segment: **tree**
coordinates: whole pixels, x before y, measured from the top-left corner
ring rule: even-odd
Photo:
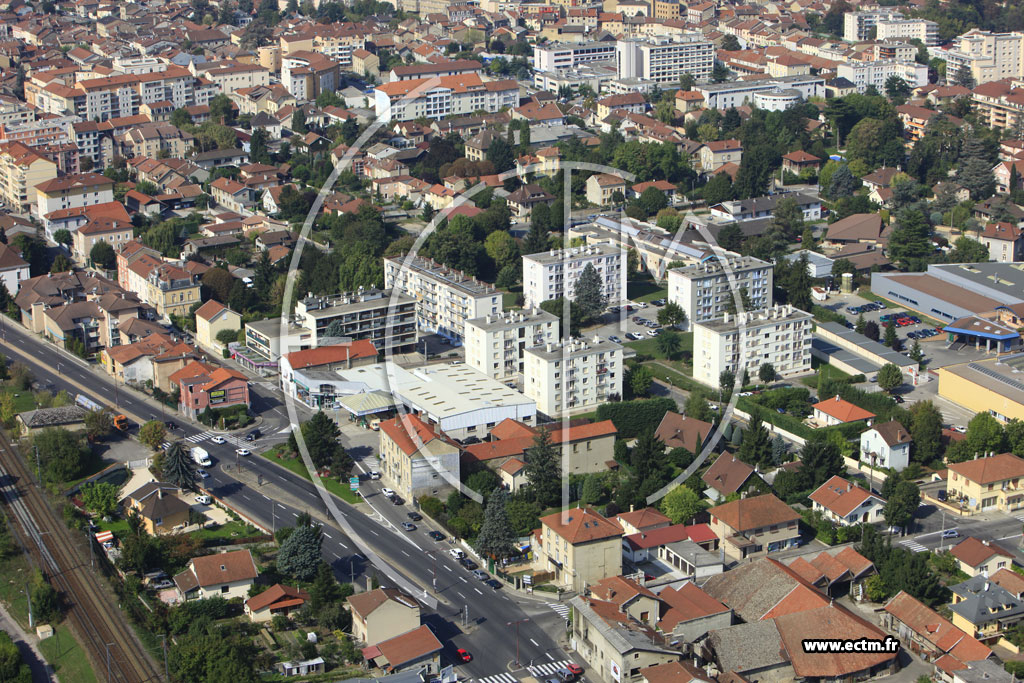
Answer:
[[[545,508],[555,505],[560,498],[561,484],[561,468],[558,454],[551,441],[551,434],[546,428],[541,428],[535,438],[533,446],[526,450],[524,468],[529,492],[533,499]]]
[[[838,167],[831,176],[827,189],[827,195],[830,199],[835,200],[852,196],[861,185],[861,181],[854,176],[847,165],[843,164]]]
[[[519,249],[515,241],[508,232],[500,230],[491,233],[487,236],[484,242],[484,247],[487,254],[494,260],[496,270],[500,271],[504,268],[510,265],[515,265],[520,258]]]
[[[701,496],[685,485],[679,485],[666,494],[662,502],[662,511],[672,520],[673,524],[686,524],[704,508],[701,500]]]
[[[667,358],[672,359],[676,358],[682,350],[682,338],[678,333],[671,331],[664,331],[655,338],[656,346],[659,352]]]
[[[320,525],[316,524],[298,525],[293,532],[281,545],[277,558],[277,570],[300,581],[310,581],[315,577],[322,562],[321,556],[322,534]]]
[[[223,126],[228,126],[232,124],[235,110],[234,104],[226,94],[221,93],[211,99],[209,103],[210,118],[216,121]]]
[[[218,267],[214,267],[209,269],[202,274],[201,278],[203,286],[207,288],[214,299],[223,304],[227,302],[230,296],[231,289],[234,284],[235,280],[231,274],[226,269]]]
[[[109,435],[113,429],[113,418],[109,411],[103,410],[97,411],[89,411],[84,418],[84,422],[87,438],[91,441],[101,440]]]
[[[17,646],[6,632],[0,631],[0,679],[6,683],[32,683],[32,672],[30,667],[23,659]]]
[[[550,232],[548,224],[548,220],[549,210],[546,204],[539,204],[533,208],[531,215],[531,226],[523,242],[522,249],[522,254],[527,255],[544,252],[549,250],[550,241],[549,243]]]
[[[351,469],[352,461],[339,441],[341,433],[336,423],[325,413],[321,410],[301,426],[302,435],[310,457],[314,465],[318,469],[330,468],[334,476],[344,476]],[[289,438],[289,444],[293,451],[298,451],[298,444],[293,433]]]
[[[877,382],[879,387],[885,391],[891,391],[903,383],[902,371],[899,366],[890,363],[881,367],[877,374]]]
[[[837,446],[832,441],[816,440],[807,442],[802,448],[800,453],[801,467],[799,472],[805,483],[805,487],[814,490],[833,476],[840,475],[845,471],[844,462]]]
[[[721,371],[719,378],[719,385],[721,400],[724,402],[728,401],[730,397],[737,379],[735,373],[728,369]]]
[[[266,130],[258,127],[253,130],[250,142],[250,160],[254,163],[268,164],[271,160],[268,145],[268,134]]]
[[[672,302],[668,302],[658,311],[657,318],[658,322],[664,326],[683,325],[687,319],[686,311],[676,303]]]
[[[713,176],[701,190],[701,196],[710,207],[733,198],[735,194],[731,177],[725,173],[720,173]]]
[[[775,380],[777,373],[773,365],[769,362],[765,362],[759,367],[758,376],[762,383],[767,384]]]
[[[586,321],[593,320],[600,316],[607,306],[607,298],[601,276],[592,263],[588,263],[578,277],[575,286],[575,297],[573,303],[579,309],[582,320]]]
[[[195,490],[195,474],[196,464],[191,455],[190,451],[180,441],[176,441],[167,450],[163,459],[162,475],[165,481],[187,491]]]
[[[967,424],[966,442],[971,452],[976,453],[1000,453],[1005,450],[1006,442],[1006,436],[1001,424],[989,412],[979,412]]]
[[[79,435],[74,434],[63,428],[50,427],[43,430],[33,437],[32,442],[41,457],[42,477],[45,482],[60,484],[78,479],[94,459],[91,449],[82,440]]]
[[[981,263],[989,261],[990,255],[988,248],[983,244],[975,239],[970,238],[966,236],[960,236],[954,243],[954,248],[948,255],[948,261],[951,263]]]
[[[119,501],[119,491],[118,487],[106,482],[94,482],[83,485],[81,489],[82,502],[87,509],[94,512],[102,518],[110,516],[116,511]]]
[[[770,436],[759,415],[755,412],[750,419],[748,429],[743,433],[742,441],[735,456],[740,460],[750,465],[765,465],[771,462],[771,449]]]
[[[873,341],[879,341],[879,329],[878,324],[874,321],[867,321],[864,327],[864,336]]]
[[[310,606],[316,613],[333,603],[343,599],[342,588],[335,578],[330,566],[327,562],[321,561],[318,566],[316,575],[309,590],[310,598]]]
[[[639,365],[628,371],[629,385],[634,397],[642,397],[648,395],[653,381],[653,371],[648,367],[643,365]]]
[[[702,391],[692,391],[685,402],[683,411],[686,416],[707,422],[713,421],[715,417],[715,413],[711,409],[706,394]]]
[[[90,258],[95,265],[104,269],[112,269],[116,263],[116,254],[110,243],[102,240],[95,243],[90,251]]]
[[[966,64],[962,64],[956,71],[953,76],[953,84],[965,87],[972,90],[975,86],[975,81],[971,69]]]
[[[54,234],[54,241],[65,246],[70,246],[73,242],[73,238],[71,232],[68,230],[63,228],[58,230]]]
[[[668,206],[668,200],[665,193],[653,187],[649,187],[643,191],[639,199],[640,206],[649,216],[655,214]]]
[[[920,503],[920,492],[916,484],[911,481],[900,479],[891,493],[883,510],[884,519],[889,526],[905,528],[909,525]]]
[[[297,108],[292,115],[290,128],[293,132],[302,135],[304,135],[309,132],[306,120],[306,115],[303,109]]]
[[[942,439],[943,417],[932,401],[917,401],[910,408],[911,421],[910,419],[909,430],[912,440],[912,456],[915,461],[923,463],[930,463],[940,458],[942,450]]]
[[[786,461],[788,454],[788,447],[785,441],[781,435],[776,435],[772,441],[772,462],[777,465],[781,465]]]
[[[477,537],[477,548],[482,554],[497,560],[504,560],[516,553],[516,534],[511,524],[507,509],[508,495],[504,488],[497,487],[488,499],[483,523]]]
[[[893,74],[886,80],[884,89],[888,98],[893,101],[899,104],[904,103],[911,93],[911,89],[908,83],[900,76]]]
[[[895,324],[891,322],[885,329],[885,331],[883,343],[890,348],[896,349],[899,342],[896,330]]]
[[[55,258],[51,266],[50,271],[53,274],[68,272],[73,269],[73,265],[66,255],[62,253],[58,253]]]
[[[166,427],[162,422],[155,420],[151,420],[143,425],[139,431],[139,441],[153,450],[158,450],[165,440],[166,434]]]
[[[863,313],[860,313],[856,321],[854,329],[858,334],[865,334],[866,324],[867,324],[864,318]]]
[[[508,142],[504,139],[496,136],[492,140],[491,144],[488,148],[486,154],[486,159],[492,163],[496,173],[500,174],[511,169],[515,163],[515,157],[512,149]]]
[[[992,169],[994,165],[992,157],[982,139],[972,135],[965,139],[961,148],[961,156],[957,168],[957,180],[963,187],[971,192],[971,198],[975,200],[985,199],[993,195],[996,187]]]
[[[811,291],[812,281],[809,270],[808,255],[802,252],[798,259],[788,270],[785,284],[789,303],[800,310],[808,311],[812,308]]]

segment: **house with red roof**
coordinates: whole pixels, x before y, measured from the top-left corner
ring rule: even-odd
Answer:
[[[797,546],[800,540],[799,522],[800,516],[791,508],[771,493],[732,501],[708,509],[711,518],[710,526],[721,541],[726,554],[736,561]]]
[[[525,459],[525,451],[533,446],[540,430],[545,429],[549,431],[552,444],[563,449],[569,460],[568,472],[578,474],[605,471],[617,467],[614,458],[614,444],[617,433],[615,425],[608,419],[599,422],[564,425],[560,422],[533,427],[509,418],[499,423],[491,430],[487,440],[463,447],[463,456],[469,463],[484,463],[493,469],[499,469],[510,458]]]
[[[969,576],[985,575],[987,578],[1002,569],[1011,569],[1014,564],[1014,554],[1009,550],[992,541],[979,539],[969,535],[948,551],[957,561],[961,570]]]
[[[617,522],[607,519],[591,507],[576,507],[540,518],[541,528],[534,530],[534,556],[533,567],[535,571],[553,574],[553,584],[581,592],[586,587],[608,577],[617,576],[622,573],[621,539],[624,531]]]
[[[241,315],[216,300],[210,299],[195,311],[196,331],[196,344],[202,348],[219,355],[221,351],[227,345],[217,340],[220,333],[226,331],[237,334],[241,329]]]
[[[369,339],[361,339],[282,354],[279,364],[282,389],[288,394],[314,409],[333,404],[335,396],[332,388],[329,398],[320,392],[310,373],[327,372],[372,364],[377,361],[378,351]]]
[[[830,596],[837,596],[852,593],[853,587],[863,583],[867,578],[876,573],[873,563],[859,553],[850,545],[841,549],[830,548],[815,555],[811,554],[788,558],[784,560],[789,569],[816,588]]]
[[[180,388],[179,409],[183,414],[193,419],[208,409],[221,409],[242,405],[250,407],[249,382],[245,375],[237,370],[215,366],[198,361],[193,361],[170,376],[170,381]]]
[[[415,414],[407,413],[379,423],[379,454],[382,482],[407,501],[423,495],[441,496],[458,487],[460,476],[459,446],[432,425],[428,424]]]
[[[279,615],[288,617],[294,612],[300,609],[309,599],[309,594],[303,590],[278,583],[266,590],[248,599],[244,604],[244,612],[254,624],[269,621],[274,617]]]
[[[842,526],[854,526],[861,523],[872,523],[884,521],[883,512],[886,501],[880,497],[861,487],[855,485],[840,476],[833,476],[809,495],[814,510],[821,512],[826,519]]]
[[[812,406],[814,422],[822,426],[831,426],[859,421],[865,421],[869,427],[876,415],[836,395],[834,398],[826,399]]]
[[[394,674],[406,671],[419,671],[425,674],[436,674],[440,672],[440,654],[443,646],[428,626],[424,624],[415,629],[363,649],[362,653],[365,660],[373,666],[381,669],[389,674]]]
[[[882,627],[899,638],[902,645],[916,653],[927,662],[933,662],[941,670],[947,673],[967,668],[967,663],[986,660],[993,656],[992,650],[974,637],[966,633],[936,612],[902,590],[885,605],[880,622]]]

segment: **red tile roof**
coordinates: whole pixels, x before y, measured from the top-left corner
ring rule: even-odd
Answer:
[[[1024,460],[1010,453],[1004,453],[989,457],[984,457],[948,465],[948,470],[973,482],[983,484],[988,484],[1024,476]]]
[[[876,417],[876,415],[837,396],[836,397],[820,401],[811,407],[844,423],[870,419]]]
[[[809,495],[809,499],[841,517],[845,517],[873,497],[884,504],[883,500],[865,489],[854,485],[842,477],[834,476]]]
[[[977,567],[986,562],[994,556],[999,555],[1013,559],[1014,555],[1009,551],[990,541],[983,541],[974,537],[967,536],[949,551],[956,559],[973,568]]]
[[[284,354],[293,369],[298,369],[314,367],[346,361],[350,359],[369,358],[376,358],[378,352],[371,341],[363,339],[337,345],[318,347]]]
[[[412,662],[442,649],[441,643],[426,624],[408,632],[377,644],[375,647],[387,662],[387,670],[393,670],[408,662]]]
[[[278,583],[266,590],[247,600],[245,604],[252,613],[270,606],[280,608],[301,606],[309,598],[309,594],[303,590]]]
[[[607,519],[591,508],[582,508],[578,507],[551,514],[540,519],[541,524],[550,528],[553,533],[561,537],[571,544],[578,544],[622,535],[622,528],[615,522]]]
[[[754,529],[791,522],[799,520],[800,516],[791,508],[771,493],[759,496],[732,501],[709,509],[709,514],[714,518],[718,519],[735,531],[744,532]]]
[[[411,414],[405,414],[380,423],[380,429],[407,455],[413,455],[423,446],[438,438],[433,429],[416,416]]]

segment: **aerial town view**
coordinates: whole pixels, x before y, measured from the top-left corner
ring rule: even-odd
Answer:
[[[1024,4],[1015,0],[585,0],[0,0],[0,682],[121,683],[844,683],[1012,683],[1024,674]]]

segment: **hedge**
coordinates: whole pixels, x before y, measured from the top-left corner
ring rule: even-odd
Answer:
[[[674,412],[679,409],[674,399],[663,397],[601,404],[597,411],[598,421],[611,420],[617,429],[619,438],[634,438],[647,431],[654,431],[658,426],[667,412]]]

